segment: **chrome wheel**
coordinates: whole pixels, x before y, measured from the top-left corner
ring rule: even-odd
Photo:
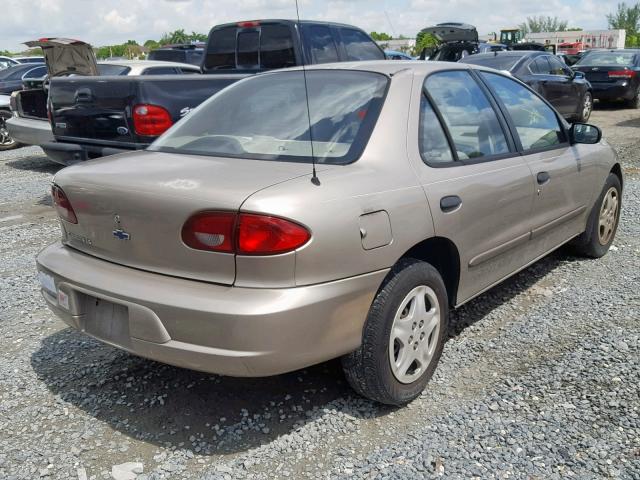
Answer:
[[[392,373],[399,382],[406,384],[411,383],[420,377],[427,369],[433,358],[438,343],[441,321],[441,312],[436,294],[430,287],[422,285],[415,288],[405,297],[397,311],[391,330],[389,342],[389,359]]]
[[[619,201],[617,188],[611,187],[604,196],[600,211],[598,227],[598,237],[600,245],[607,245],[610,241],[614,233],[616,226],[618,215]]]
[[[0,115],[0,147],[9,147],[15,144],[17,142],[10,136],[6,127],[5,118]]]
[[[581,120],[584,122],[588,120],[591,114],[593,107],[593,101],[592,97],[590,93],[586,93],[584,98],[582,114]]]

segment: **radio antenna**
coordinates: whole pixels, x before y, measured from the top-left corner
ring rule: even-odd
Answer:
[[[319,185],[320,182],[316,174],[316,160],[314,151],[314,147],[310,109],[309,92],[306,72],[305,57],[305,52],[303,47],[302,50],[302,68],[304,81],[306,102],[309,130],[309,134],[311,150],[312,164],[312,177],[311,182],[315,185]],[[295,0],[296,8],[296,13],[298,21],[298,34],[300,31],[300,18],[298,0]]]

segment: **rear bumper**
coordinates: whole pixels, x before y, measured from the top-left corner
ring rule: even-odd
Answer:
[[[27,145],[41,145],[47,142],[53,141],[53,136],[50,124],[47,120],[42,120],[18,117],[13,116],[6,121],[7,128],[12,138],[21,143]]]
[[[372,300],[388,270],[380,271],[347,279],[310,286],[280,289],[256,289],[216,285],[146,272],[114,264],[80,253],[61,244],[54,244],[41,252],[37,259],[38,270],[48,276],[49,290],[43,288],[43,294],[50,308],[67,324],[106,343],[144,357],[186,368],[234,376],[267,376],[291,371],[334,358],[354,350],[360,345],[363,326]],[[51,282],[55,285],[56,294],[51,289]]]
[[[42,143],[41,146],[46,154],[52,161],[65,165],[70,165],[78,162],[110,155],[134,151],[134,148],[128,149],[106,146],[60,142],[51,139],[51,141]]]
[[[634,84],[630,82],[626,85],[622,85],[619,83],[610,84],[604,83],[591,82],[594,99],[605,100],[629,100],[633,99],[636,93],[636,88]]]

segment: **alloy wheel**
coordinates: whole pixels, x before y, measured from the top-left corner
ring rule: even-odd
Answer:
[[[0,115],[0,146],[5,147],[11,146],[17,142],[10,136],[6,126],[5,119]]]
[[[618,192],[615,187],[611,187],[606,193],[603,199],[600,211],[598,229],[598,238],[601,245],[607,245],[611,239],[614,233],[618,216],[619,201]]]
[[[586,93],[584,98],[582,116],[582,120],[586,122],[589,118],[591,114],[593,107],[593,103],[592,96],[588,93]]]
[[[426,285],[421,285],[410,291],[401,303],[394,318],[389,341],[389,359],[392,373],[399,382],[406,384],[411,383],[420,377],[427,369],[433,358],[437,346],[441,323],[441,311],[435,291]]]

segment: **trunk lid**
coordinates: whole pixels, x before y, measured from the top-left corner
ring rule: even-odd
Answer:
[[[73,74],[87,76],[97,76],[98,74],[96,58],[92,49],[91,45],[81,41],[63,38],[44,38],[34,41],[24,42],[29,48],[40,47],[42,49],[49,76],[54,77]]]
[[[456,42],[478,42],[478,33],[475,26],[469,24],[449,22],[450,23],[443,23],[423,29],[422,32],[433,35],[438,40],[443,43]]]
[[[101,81],[97,78],[69,77],[52,80],[49,91],[49,98],[52,106],[53,130],[54,135],[58,137],[70,137],[87,139],[88,143],[104,141],[117,142],[131,142],[133,128],[128,119],[128,108],[135,91],[135,85],[124,76],[120,82],[119,77],[108,77],[109,81]]]
[[[592,83],[615,83],[620,78],[613,78],[609,77],[609,71],[620,71],[628,69],[622,65],[622,67],[616,66],[586,66],[574,65],[572,70],[583,72],[587,80]]]
[[[65,231],[64,242],[69,246],[95,257],[139,269],[173,276],[230,285],[235,281],[235,256],[231,254],[194,250],[182,243],[181,231],[184,224],[193,214],[205,210],[238,211],[245,200],[255,192],[281,182],[311,173],[311,165],[307,164],[183,155],[154,152],[135,152],[78,164],[60,171],[53,181],[67,194],[78,220],[78,225],[60,221]]]

